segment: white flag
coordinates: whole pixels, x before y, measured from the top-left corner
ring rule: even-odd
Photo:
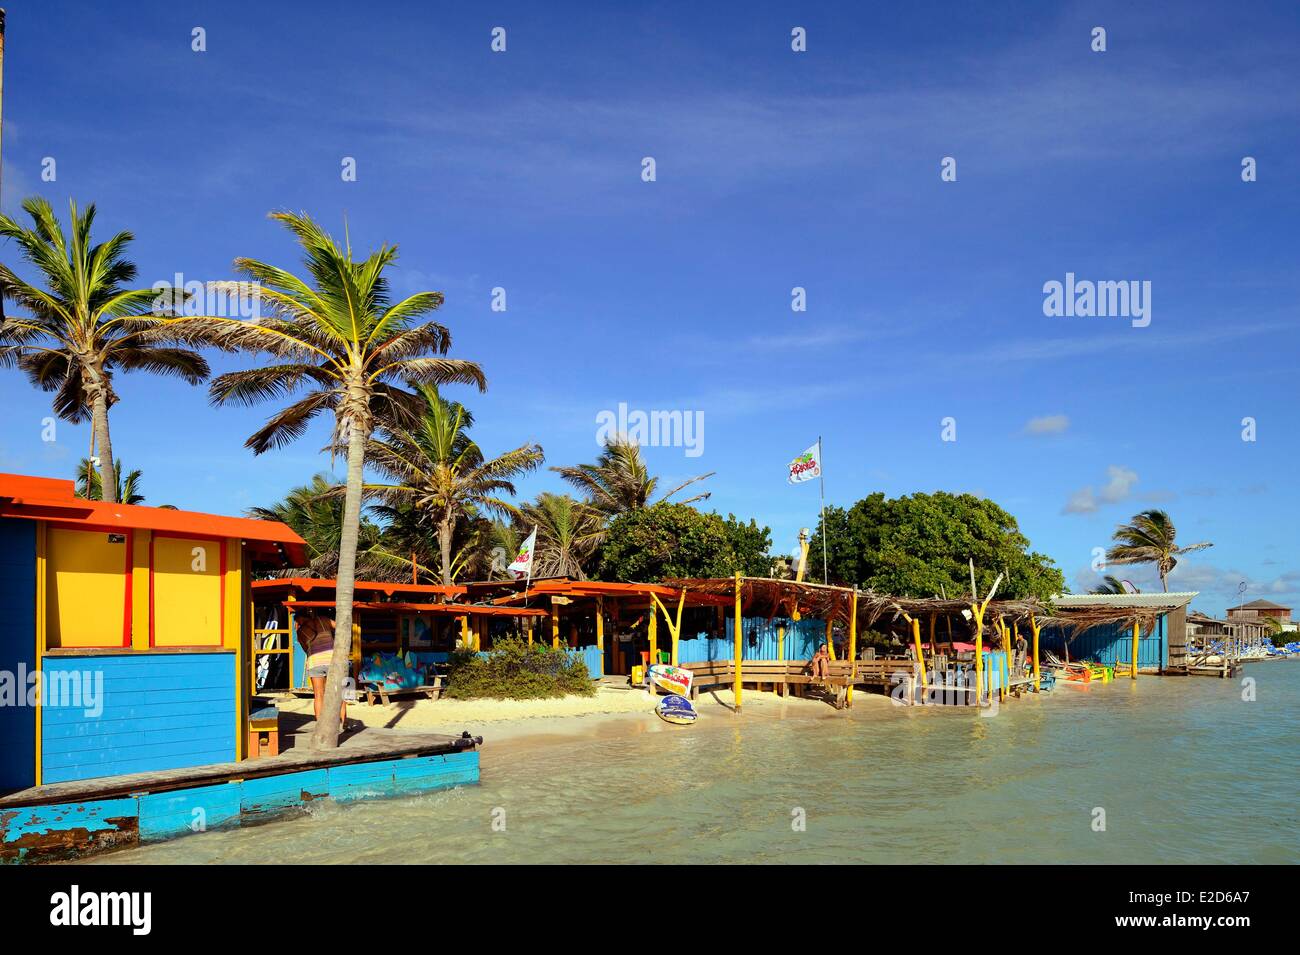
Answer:
[[[512,563],[507,567],[507,571],[516,578],[526,576],[531,579],[537,531],[536,526],[529,537],[524,541]]]
[[[809,448],[793,460],[788,466],[789,470],[788,483],[795,484],[821,477],[821,460],[820,441]]]

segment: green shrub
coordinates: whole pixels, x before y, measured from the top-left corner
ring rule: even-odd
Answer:
[[[592,695],[596,692],[585,663],[579,658],[539,643],[530,646],[521,638],[498,639],[491,651],[482,654],[463,649],[453,652],[449,660],[448,682],[445,691],[448,697],[458,699],[538,699],[578,695]]]

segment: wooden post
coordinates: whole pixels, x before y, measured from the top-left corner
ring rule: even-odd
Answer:
[[[462,648],[467,649],[471,648],[471,642],[469,636],[469,621],[468,614],[460,616],[461,634],[460,644]]]
[[[922,693],[922,698],[924,698],[924,689],[928,683],[927,674],[924,658],[924,653],[920,636],[920,623],[919,619],[909,618],[913,634],[914,642],[919,668]]]
[[[825,622],[825,641],[828,647],[829,658],[832,662],[836,659],[833,638],[833,625],[832,618],[828,616]]]
[[[675,623],[671,629],[671,665],[677,666],[679,661],[679,643],[681,624],[681,620],[686,592],[683,588],[680,594]]]
[[[1140,621],[1135,617],[1133,625],[1132,656],[1132,661],[1130,677],[1136,681],[1138,673],[1138,662],[1140,627]]]
[[[578,629],[575,616],[575,618],[571,618],[570,628],[569,647],[576,649],[578,646]]]
[[[734,589],[734,683],[733,688],[735,710],[740,713],[742,703],[742,667],[743,649],[742,636],[743,635],[741,573],[736,571]]]
[[[551,627],[552,649],[559,649],[559,630],[560,624],[558,612],[558,606],[552,601],[550,612]]]
[[[1033,669],[1034,689],[1036,693],[1041,691],[1041,680],[1039,654],[1039,647],[1040,627],[1037,622],[1035,617],[1031,616],[1030,621],[1033,641],[1032,652],[1033,656],[1032,661]]]
[[[658,612],[652,601],[650,608],[648,624],[648,632],[650,656],[649,663],[653,665],[658,663],[657,618]]]
[[[778,625],[778,660],[784,663],[785,659],[784,639],[785,633],[785,629],[783,625]]]
[[[602,659],[602,666],[603,668],[604,648],[604,597],[599,595],[596,599],[596,633],[597,647]]]
[[[850,680],[846,694],[846,703],[851,706],[853,699],[853,684],[856,677],[857,647],[857,631],[856,627],[858,600],[858,592],[855,586],[853,591],[849,624],[849,635],[848,652],[850,664]]]
[[[977,604],[972,604],[971,608],[973,613],[975,626],[975,670],[976,676],[975,695],[977,707],[982,705],[983,685],[982,639],[983,623],[983,609]]]
[[[527,642],[530,647],[533,645],[534,636],[533,635],[533,617],[528,615],[525,619],[526,634],[527,636]]]

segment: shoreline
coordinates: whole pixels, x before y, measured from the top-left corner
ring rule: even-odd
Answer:
[[[595,695],[531,700],[417,700],[371,705],[360,703],[348,706],[348,718],[367,727],[458,734],[463,730],[484,738],[482,753],[493,757],[526,748],[587,739],[607,739],[653,732],[678,732],[699,726],[677,726],[660,719],[654,711],[655,701],[644,689],[605,685],[600,686]],[[861,718],[864,712],[892,707],[889,697],[860,691],[855,698],[853,711],[838,711],[827,701],[815,698],[781,697],[773,692],[745,689],[742,717],[779,718],[791,716],[807,719]],[[731,690],[703,693],[695,703],[703,725],[737,717],[731,705]],[[293,698],[278,702],[283,713],[311,716],[312,700]],[[310,723],[299,731],[309,731]]]

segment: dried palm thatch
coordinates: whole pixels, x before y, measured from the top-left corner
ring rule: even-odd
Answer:
[[[739,583],[743,613],[753,616],[789,617],[797,611],[801,617],[818,619],[847,624],[852,610],[855,592],[853,588],[772,578],[741,577]],[[986,625],[999,618],[1029,624],[1031,617],[1040,627],[1060,627],[1071,636],[1095,626],[1119,623],[1130,625],[1137,619],[1144,631],[1152,627],[1162,611],[1158,608],[1140,607],[1116,608],[1107,607],[1057,608],[1033,598],[989,601],[984,617]],[[954,617],[965,625],[965,612],[972,610],[969,598],[923,598],[897,597],[868,590],[856,590],[859,629],[871,628],[878,622],[894,622],[908,616],[918,619]],[[737,584],[735,578],[675,578],[662,581],[667,586],[720,596],[734,596]]]

